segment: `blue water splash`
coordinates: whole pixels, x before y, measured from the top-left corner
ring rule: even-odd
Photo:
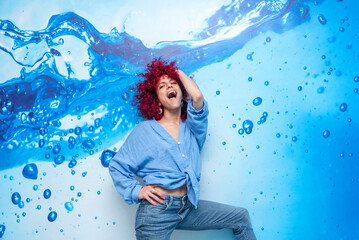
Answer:
[[[149,49],[138,39],[125,32],[119,33],[116,29],[107,34],[101,33],[88,21],[75,13],[66,13],[52,16],[46,28],[39,31],[26,31],[18,28],[9,20],[0,20],[0,33],[4,40],[0,40],[0,49],[9,54],[18,65],[23,67],[18,78],[11,79],[0,85],[0,150],[9,161],[0,161],[0,169],[6,169],[23,163],[24,160],[12,161],[21,149],[23,155],[29,154],[34,148],[46,148],[57,144],[56,136],[67,136],[76,139],[94,134],[100,139],[122,139],[140,119],[136,114],[135,107],[131,105],[132,91],[128,88],[140,79],[136,76],[152,58],[161,56],[170,60],[175,60],[184,71],[189,74],[209,64],[222,61],[232,55],[258,34],[270,30],[280,33],[293,28],[307,20],[308,9],[302,1],[287,0],[259,1],[244,1],[234,0],[220,9],[212,16],[206,20],[207,27],[195,34],[193,40],[183,41],[161,42]],[[65,43],[68,36],[77,37],[74,46],[86,52],[80,62],[72,62],[65,57],[72,54]],[[65,116],[73,116],[79,119],[100,109],[104,117],[94,115],[90,122],[76,126],[63,125],[62,120]],[[74,149],[83,141],[75,141],[69,141],[68,149]],[[51,159],[48,154],[44,161]]]

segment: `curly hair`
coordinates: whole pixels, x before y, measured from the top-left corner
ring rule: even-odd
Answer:
[[[161,113],[160,115],[159,100],[156,93],[156,89],[158,82],[162,76],[166,75],[170,78],[175,80],[179,85],[182,92],[183,100],[183,105],[181,109],[181,118],[184,122],[187,117],[188,94],[183,85],[176,71],[175,61],[168,63],[160,58],[157,58],[147,65],[145,72],[138,75],[145,79],[136,83],[134,101],[137,105],[137,109],[139,110],[140,116],[148,120],[154,119],[159,120],[163,117]]]

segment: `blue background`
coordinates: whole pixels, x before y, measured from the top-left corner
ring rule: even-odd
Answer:
[[[137,76],[151,59],[158,56],[177,61],[177,65],[195,79],[209,104],[210,110],[208,135],[202,154],[201,198],[244,207],[249,210],[257,239],[359,239],[358,205],[359,107],[358,3],[354,1],[274,1],[183,1],[179,2],[149,1],[109,1],[105,3],[86,1],[53,1],[45,7],[42,1],[21,1],[13,2],[5,0],[0,2],[0,105],[0,192],[0,239],[134,239],[134,217],[137,206],[128,206],[117,193],[106,168],[100,160],[106,160],[102,154],[106,149],[116,151],[134,126],[141,120],[136,114],[136,108],[131,103],[132,92],[129,87],[139,80]],[[234,239],[230,230],[199,232],[174,231],[172,239]],[[254,123],[249,134],[243,132],[246,119]],[[38,171],[23,173],[30,163],[35,163]],[[21,195],[20,204],[11,200],[15,192]],[[54,210],[58,217],[52,222],[47,218]],[[45,198],[43,194],[46,189],[51,189],[51,197]],[[254,104],[253,100],[259,96],[262,100],[261,104]]]

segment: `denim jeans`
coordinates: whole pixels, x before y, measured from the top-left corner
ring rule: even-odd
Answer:
[[[147,200],[142,199],[137,210],[135,227],[137,240],[169,240],[172,233],[175,229],[188,230],[203,230],[227,228],[232,229],[236,239],[245,240],[252,240],[256,239],[251,224],[248,212],[245,208],[237,207],[204,200],[199,200],[198,205],[196,210],[188,199],[187,195],[181,196],[165,195],[166,199],[162,203],[157,203],[157,206],[152,205]]]

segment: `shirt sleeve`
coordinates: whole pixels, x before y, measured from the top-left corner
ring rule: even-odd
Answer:
[[[204,105],[202,109],[198,110],[193,107],[193,101],[192,99],[188,102],[187,111],[187,118],[186,123],[189,128],[196,138],[199,146],[199,150],[201,150],[206,139],[208,124],[208,116],[209,112],[208,108],[208,104],[206,100],[203,100]]]
[[[131,133],[128,137],[125,142],[120,149],[112,159],[109,165],[109,171],[112,178],[117,191],[121,194],[124,200],[129,204],[135,204],[139,203],[138,195],[142,187],[142,185],[134,178],[134,174],[138,171],[138,165],[136,159],[136,151],[134,142],[135,134]]]

